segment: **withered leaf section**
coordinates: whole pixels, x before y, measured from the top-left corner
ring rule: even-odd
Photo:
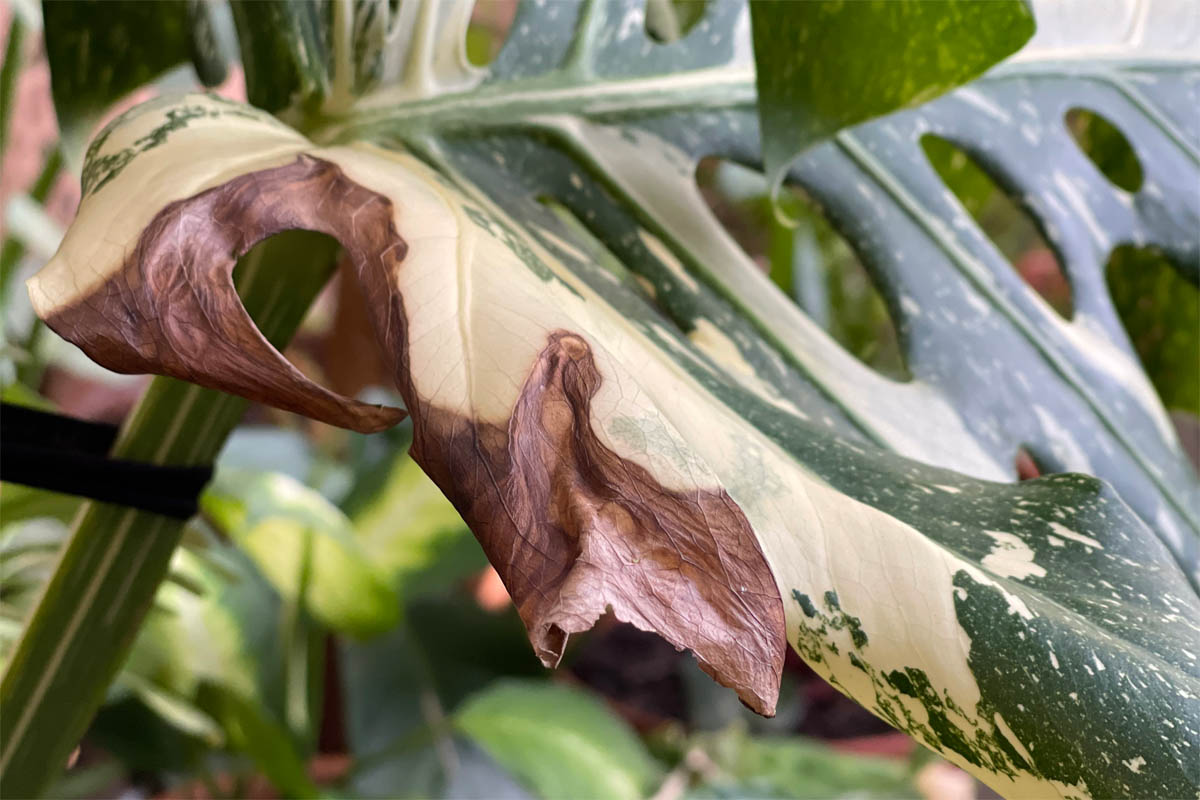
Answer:
[[[569,634],[588,630],[605,611],[693,652],[704,669],[760,714],[774,714],[785,647],[785,621],[780,592],[746,515],[720,485],[666,485],[647,467],[617,453],[597,432],[593,401],[606,380],[585,332],[547,327],[521,373],[504,376],[517,390],[507,403],[479,402],[469,379],[457,395],[418,372],[432,368],[428,358],[414,365],[409,339],[469,339],[463,319],[413,331],[407,288],[432,279],[445,282],[431,296],[468,289],[455,283],[462,259],[487,255],[487,244],[470,247],[417,276],[407,261],[411,242],[440,238],[425,226],[430,216],[480,235],[450,188],[439,184],[411,216],[412,203],[358,183],[339,162],[364,175],[364,163],[386,173],[400,167],[376,152],[308,148],[272,141],[265,120],[252,127],[271,144],[234,176],[221,164],[190,181],[213,185],[162,204],[141,229],[127,228],[128,256],[102,264],[86,241],[71,240],[30,286],[36,308],[52,329],[116,372],[166,374],[360,431],[380,431],[404,418],[400,409],[368,405],[330,392],[304,376],[264,339],[242,307],[230,277],[236,260],[257,242],[285,229],[308,229],[334,236],[348,253],[414,426],[413,455],[464,516],[507,586],[543,663],[556,666]],[[137,192],[140,160],[155,155],[150,149],[83,202],[81,219],[122,193]],[[195,114],[189,125],[168,132],[176,144],[204,137],[206,115]],[[448,360],[475,358],[462,341],[444,351]],[[489,303],[504,305],[505,296],[489,296]],[[119,134],[107,146],[120,147]]]

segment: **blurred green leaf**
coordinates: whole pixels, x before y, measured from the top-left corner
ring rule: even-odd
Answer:
[[[686,760],[708,778],[686,796],[690,798],[787,798],[791,800],[824,800],[837,797],[872,798],[916,798],[920,795],[913,783],[910,767],[902,760],[842,753],[816,741],[795,737],[750,737],[740,727],[732,727],[719,733],[694,737],[692,753]]]
[[[962,0],[877,0],[870,2],[755,0],[750,4],[765,170],[775,187],[782,171],[800,151],[839,130],[899,108],[921,104],[977,76],[1025,43],[1035,30],[1032,14],[1022,0],[993,0],[984,4]]]
[[[115,695],[110,691],[108,699],[96,716],[87,733],[89,742],[111,755],[124,771],[177,774],[187,774],[202,767],[210,746],[200,739],[184,733],[146,705],[144,701],[127,689]],[[59,797],[52,789],[47,796]],[[92,797],[103,796],[97,791]]]
[[[456,510],[407,453],[402,451],[377,471],[385,477],[373,496],[356,498],[350,505],[356,539],[372,564],[391,578],[392,583],[407,597],[441,593],[454,588],[454,582],[485,567],[487,562],[482,550]]]
[[[168,583],[160,589],[159,600],[168,612],[149,616],[118,682],[133,689],[135,695],[179,732],[199,736],[191,721],[161,707],[162,695],[217,720],[226,751],[251,757],[256,763],[264,757],[258,750],[285,748],[303,762],[319,731],[324,665],[324,630],[313,624],[296,604],[281,600],[247,555],[231,545],[215,542],[202,554],[181,549],[174,558],[172,568],[200,587],[199,594]],[[242,706],[251,706],[257,722],[244,723],[284,737],[277,743],[248,742],[228,725],[242,724]],[[229,712],[227,694],[236,700],[234,712]]]
[[[200,691],[200,704],[219,720],[233,747],[249,756],[255,765],[284,796],[295,798],[315,798],[320,796],[320,792],[308,776],[303,759],[293,745],[286,729],[276,720],[270,717],[261,706],[224,687],[206,683]]]
[[[499,763],[510,770],[543,798],[639,798],[648,793],[660,770],[633,731],[601,702],[585,692],[546,682],[501,681],[467,701],[454,715],[455,727],[481,745]]]
[[[161,688],[134,673],[126,672],[119,679],[142,703],[177,730],[183,733],[200,739],[213,748],[224,744],[224,736],[218,724],[214,719],[187,700]]]
[[[544,676],[548,674],[531,652],[514,608],[500,613],[487,612],[462,594],[409,601],[403,624],[387,634],[365,642],[341,642],[340,661],[348,746],[357,763],[351,786],[361,796],[393,797],[399,794],[414,797],[448,796],[450,789],[463,790],[461,772],[484,768],[464,752],[464,744],[453,736],[448,718],[463,699],[480,691],[501,676]]]
[[[355,537],[349,519],[318,493],[286,475],[221,469],[201,499],[201,509],[211,522],[251,557],[259,569],[287,601],[299,601],[306,547],[311,547],[311,573],[302,599],[311,614],[330,628],[362,637],[388,630],[398,622],[399,597],[382,570],[375,566]]]

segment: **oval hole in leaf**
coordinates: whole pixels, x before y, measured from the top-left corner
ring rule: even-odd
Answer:
[[[1028,449],[1023,446],[1018,448],[1014,462],[1017,478],[1020,481],[1030,480],[1038,477],[1042,475],[1043,471]]]
[[[1055,251],[1047,243],[1034,218],[1001,187],[976,160],[956,145],[936,135],[928,134],[921,138],[922,147],[931,165],[949,189],[1028,285],[1065,319],[1070,319],[1074,312],[1071,287]]]
[[[383,402],[394,404],[401,402],[394,392],[393,365],[380,347],[371,319],[371,313],[359,284],[352,265],[344,255],[339,260],[337,273],[331,283],[312,305],[286,355],[291,359],[291,350],[298,345],[306,348],[306,352],[317,361],[321,375],[326,379],[328,388],[340,394],[353,397],[373,387],[385,387],[393,395]]]
[[[818,204],[799,188],[788,184],[779,195],[779,204],[788,218],[797,221],[794,228],[780,222],[771,205],[766,178],[761,174],[736,163],[712,157],[701,160],[697,170],[697,181],[703,197],[722,226],[739,245],[804,312],[865,365],[890,378],[903,381],[911,378],[901,350],[899,334],[886,301],[850,243],[833,227]]]
[[[662,44],[669,44],[686,36],[704,15],[707,0],[646,0],[645,15],[645,30],[650,38]]]
[[[1065,114],[1065,125],[1080,148],[1110,182],[1130,193],[1137,192],[1143,183],[1143,172],[1141,164],[1128,140],[1119,129],[1103,116],[1084,108],[1072,108]]]
[[[508,37],[517,10],[517,0],[481,0],[474,5],[466,36],[466,46],[468,58],[474,66],[486,66],[494,60]]]
[[[1114,249],[1107,262],[1105,276],[1116,311],[1147,374],[1165,407],[1200,414],[1200,289],[1183,277],[1162,252],[1154,248],[1123,245]]]
[[[268,237],[258,242],[239,260],[233,271],[234,284],[240,288],[256,269],[277,271],[281,289],[286,290],[288,266],[299,263],[312,264],[325,259],[326,274],[331,275],[341,248],[336,239],[325,234],[304,230],[289,230]],[[335,320],[337,298],[335,285],[329,284],[304,314],[295,334],[282,352],[283,356],[309,379],[334,391],[340,392],[340,388],[329,386],[321,350],[325,338],[331,334]],[[269,315],[279,313],[277,304],[269,304],[260,310],[247,309],[253,321],[261,331]],[[278,349],[285,344],[268,337],[272,345]],[[371,336],[372,347],[376,346]]]

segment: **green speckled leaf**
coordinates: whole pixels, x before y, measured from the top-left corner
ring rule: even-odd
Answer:
[[[972,79],[1022,46],[1034,32],[1033,17],[1023,0],[996,0],[981,3],[970,0],[823,0],[797,3],[786,0],[756,0],[751,7],[760,119],[763,132],[763,161],[774,185],[787,165],[802,149],[845,128],[899,108],[918,105]]]

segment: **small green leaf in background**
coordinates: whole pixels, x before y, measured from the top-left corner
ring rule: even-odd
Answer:
[[[332,629],[363,637],[390,629],[399,620],[399,599],[387,576],[375,567],[355,538],[351,524],[344,514],[316,491],[287,476],[276,473],[256,473],[239,470],[220,470],[200,501],[203,513],[251,558],[284,599],[295,603],[300,597],[302,579],[307,578],[304,600],[314,617]],[[311,547],[310,575],[305,576],[306,549]]]
[[[639,798],[649,793],[659,771],[633,730],[595,698],[583,692],[548,683],[506,681],[498,683],[466,702],[454,717],[457,728],[478,743],[495,760],[517,776],[543,798]]]
[[[391,463],[379,464],[374,471],[385,479],[366,498],[356,493],[344,506],[353,521],[357,541],[371,563],[407,598],[455,586],[455,581],[477,572],[488,565],[482,549],[451,504],[408,454],[406,444],[391,456]],[[356,480],[358,486],[366,481]]]
[[[708,778],[686,795],[689,800],[704,798],[788,798],[794,800],[822,800],[826,798],[919,798],[909,765],[903,760],[854,754],[841,753],[820,742],[799,737],[752,737],[736,725],[717,733],[693,737],[690,761],[700,767],[697,771]]]
[[[463,762],[471,759],[463,742],[446,723],[457,707],[502,677],[546,678],[546,671],[529,648],[522,623],[511,606],[502,613],[486,612],[468,595],[446,591],[443,598],[408,599],[403,621],[393,631],[365,642],[341,641],[339,659],[348,749],[356,764],[349,787],[356,797],[406,797],[461,796],[450,791],[472,772]],[[495,784],[490,791],[476,797],[494,798],[509,795]]]
[[[1024,44],[1034,32],[1033,16],[1022,0],[975,2],[964,0],[874,0],[870,2],[753,0],[751,10],[764,164],[773,188],[780,183],[783,170],[800,151],[841,129],[903,107],[920,104],[974,78]]]
[[[182,698],[156,685],[135,673],[126,671],[117,679],[130,690],[147,707],[181,733],[193,736],[202,740],[211,747],[219,747],[225,743],[225,737],[219,725],[214,719],[192,704],[188,699]]]

